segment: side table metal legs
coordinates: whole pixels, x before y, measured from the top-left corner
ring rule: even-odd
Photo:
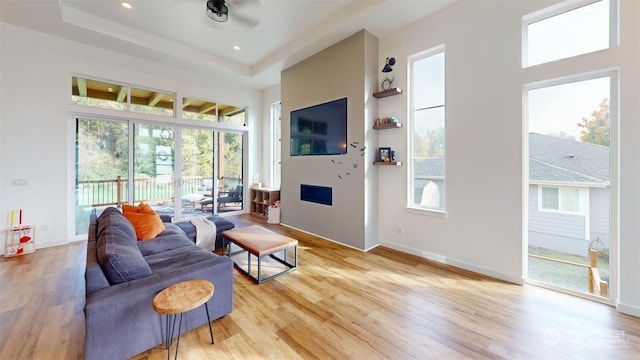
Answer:
[[[208,304],[206,303],[205,302],[205,306],[207,317],[209,329],[210,330],[211,340],[212,344],[214,344],[214,339],[211,324],[208,308]]]
[[[167,352],[167,359],[170,360],[170,349],[172,345],[172,341],[174,337],[175,323],[177,314],[173,314],[173,321],[171,321],[172,314],[167,314],[165,323],[166,327],[165,337],[165,341]],[[182,318],[184,313],[180,313],[180,317],[175,353],[175,359],[177,360],[178,354],[180,337],[181,329]],[[208,323],[210,334],[212,344],[214,344],[214,338],[207,303],[204,303],[205,307]]]

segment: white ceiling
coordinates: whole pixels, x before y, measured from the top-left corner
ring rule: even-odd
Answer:
[[[73,40],[109,50],[201,73],[220,75],[256,88],[264,88],[279,83],[281,70],[362,29],[366,29],[378,38],[398,28],[428,15],[458,0],[227,0],[230,21],[223,23],[215,22],[206,15],[206,0],[127,0],[134,8],[126,9],[120,5],[121,0],[0,0],[0,21]],[[240,50],[233,50],[234,45],[240,46]]]

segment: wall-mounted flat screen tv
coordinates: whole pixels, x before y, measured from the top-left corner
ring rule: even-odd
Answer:
[[[290,116],[290,128],[291,132],[290,152],[291,156],[316,155],[335,155],[347,153],[347,98],[340,99],[297,110],[291,111]]]

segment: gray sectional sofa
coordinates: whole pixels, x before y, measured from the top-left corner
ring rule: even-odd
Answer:
[[[196,246],[176,224],[165,223],[165,231],[152,240],[137,241],[133,227],[117,208],[108,208],[99,216],[92,214],[89,228],[85,277],[86,285],[86,302],[84,310],[86,319],[85,354],[86,359],[125,359],[161,344],[164,339],[164,318],[152,309],[152,300],[158,292],[173,284],[190,279],[203,279],[212,282],[215,287],[214,297],[207,303],[212,320],[225,316],[233,310],[233,261],[225,256],[220,256]],[[206,311],[203,307],[184,314],[182,325],[182,334],[207,323]]]

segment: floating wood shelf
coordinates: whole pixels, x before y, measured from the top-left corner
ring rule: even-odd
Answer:
[[[402,90],[399,88],[391,88],[391,89],[379,91],[380,92],[375,92],[374,91],[373,96],[377,98],[382,98],[390,96],[402,94]]]
[[[375,161],[374,160],[373,165],[386,165],[397,166],[401,166],[403,162],[399,161]]]
[[[375,125],[374,124],[373,129],[380,130],[384,129],[401,128],[403,124],[399,123],[388,123],[390,124],[379,125]]]

